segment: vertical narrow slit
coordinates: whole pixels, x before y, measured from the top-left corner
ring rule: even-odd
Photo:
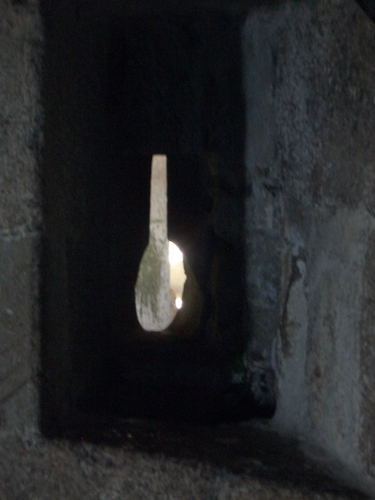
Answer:
[[[182,304],[183,289],[186,278],[184,270],[182,253],[174,243],[168,241],[167,214],[167,159],[165,155],[153,155],[152,161],[149,230],[149,241],[140,263],[135,290],[135,297],[137,317],[140,324],[145,331],[163,331],[171,324]]]

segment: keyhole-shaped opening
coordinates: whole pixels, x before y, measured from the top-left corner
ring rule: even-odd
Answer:
[[[167,212],[167,159],[165,155],[153,155],[151,169],[151,183],[149,233],[149,241],[140,263],[135,290],[136,311],[139,323],[145,331],[163,331],[171,324],[182,305],[183,290],[186,277],[184,270],[182,253],[175,243],[168,241]]]

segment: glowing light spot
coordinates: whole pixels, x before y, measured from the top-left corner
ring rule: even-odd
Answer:
[[[183,254],[177,245],[169,240],[169,255],[170,277],[170,287],[173,298],[174,296],[173,305],[175,311],[176,311],[182,308],[183,304],[182,299],[183,291],[186,278],[183,261]]]
[[[172,265],[176,264],[180,262],[183,262],[183,255],[177,245],[170,241],[169,242],[169,263]]]

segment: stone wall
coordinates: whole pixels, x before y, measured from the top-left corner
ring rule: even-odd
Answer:
[[[43,45],[42,27],[37,2],[20,3],[15,5],[3,0],[0,4],[0,175],[1,179],[0,214],[0,408],[0,432],[22,432],[36,428],[38,417],[38,399],[37,391],[39,364],[39,310],[38,306],[39,278],[39,258],[41,223],[40,180],[38,163],[42,134],[42,111],[40,103],[41,52]]]
[[[288,2],[280,8],[259,10],[248,18],[244,31],[245,84],[248,118],[247,158],[249,195],[247,201],[248,289],[253,311],[253,349],[260,349],[273,363],[278,375],[278,408],[273,424],[284,432],[310,439],[338,457],[351,468],[373,478],[373,386],[374,346],[372,265],[374,224],[374,194],[375,144],[372,138],[375,122],[373,107],[375,101],[373,56],[375,48],[374,25],[354,2],[345,0],[298,3]]]
[[[40,344],[41,315],[38,296],[49,249],[66,253],[66,244],[77,236],[71,223],[70,240],[63,238],[67,201],[72,200],[70,216],[86,206],[73,190],[66,199],[65,183],[74,188],[84,181],[79,170],[70,170],[70,179],[64,178],[66,157],[49,156],[48,151],[58,150],[66,132],[70,150],[87,151],[64,109],[64,93],[56,120],[42,124],[41,79],[42,25],[38,3],[0,0],[0,167],[1,173],[0,232],[0,481],[2,498],[161,498],[283,498],[294,499],[361,498],[355,492],[347,493],[315,472],[315,463],[321,464],[365,492],[375,491],[370,480],[373,475],[373,359],[372,345],[374,233],[372,189],[373,147],[369,131],[373,130],[373,82],[374,27],[351,0],[327,0],[283,3],[281,7],[251,11],[244,27],[245,84],[248,116],[247,187],[248,298],[252,308],[253,343],[248,351],[260,351],[265,359],[273,363],[278,374],[278,410],[271,428],[295,438],[285,446],[274,433],[252,430],[248,424],[215,430],[160,427],[126,421],[121,448],[115,445],[119,430],[103,428],[100,440],[113,445],[89,444],[82,434],[59,440],[46,439],[39,431],[40,381],[53,395],[54,411],[69,412],[69,407],[62,407],[67,381],[59,379],[58,373],[69,374],[70,337],[65,329],[67,308],[64,258],[55,267],[50,260],[50,281],[63,284],[53,289],[55,305],[61,301],[53,322],[54,342]],[[58,79],[66,59],[49,60],[46,47],[44,85],[70,92]],[[51,220],[62,222],[44,243],[44,254],[39,250],[42,227],[51,228]],[[76,60],[68,44],[71,31],[64,38],[48,40],[62,45],[62,53]],[[46,356],[58,364],[54,379],[42,367]],[[75,88],[86,89],[73,63],[68,69],[75,76]],[[91,38],[99,62],[106,49]],[[77,19],[83,15],[79,5],[67,4]],[[51,114],[52,108],[46,92],[43,107]],[[43,129],[45,133],[43,163],[40,158]],[[49,2],[44,2],[44,19],[48,18]],[[41,192],[46,216],[42,222]],[[52,190],[46,193],[45,175]],[[301,447],[311,459],[303,459]]]

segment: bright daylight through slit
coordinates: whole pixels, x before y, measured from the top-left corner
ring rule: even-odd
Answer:
[[[182,300],[183,290],[186,278],[183,262],[183,255],[177,245],[167,239],[167,160],[165,155],[153,155],[152,162],[151,179],[149,237],[149,243],[143,255],[139,268],[135,291],[136,308],[138,320],[142,327],[147,331],[161,331],[166,329],[172,322],[178,311],[182,306]]]
[[[169,242],[169,254],[170,276],[170,291],[171,295],[175,294],[175,305],[176,309],[180,309],[182,306],[182,297],[183,289],[186,277],[185,275],[183,261],[183,255],[177,245],[170,241]]]

